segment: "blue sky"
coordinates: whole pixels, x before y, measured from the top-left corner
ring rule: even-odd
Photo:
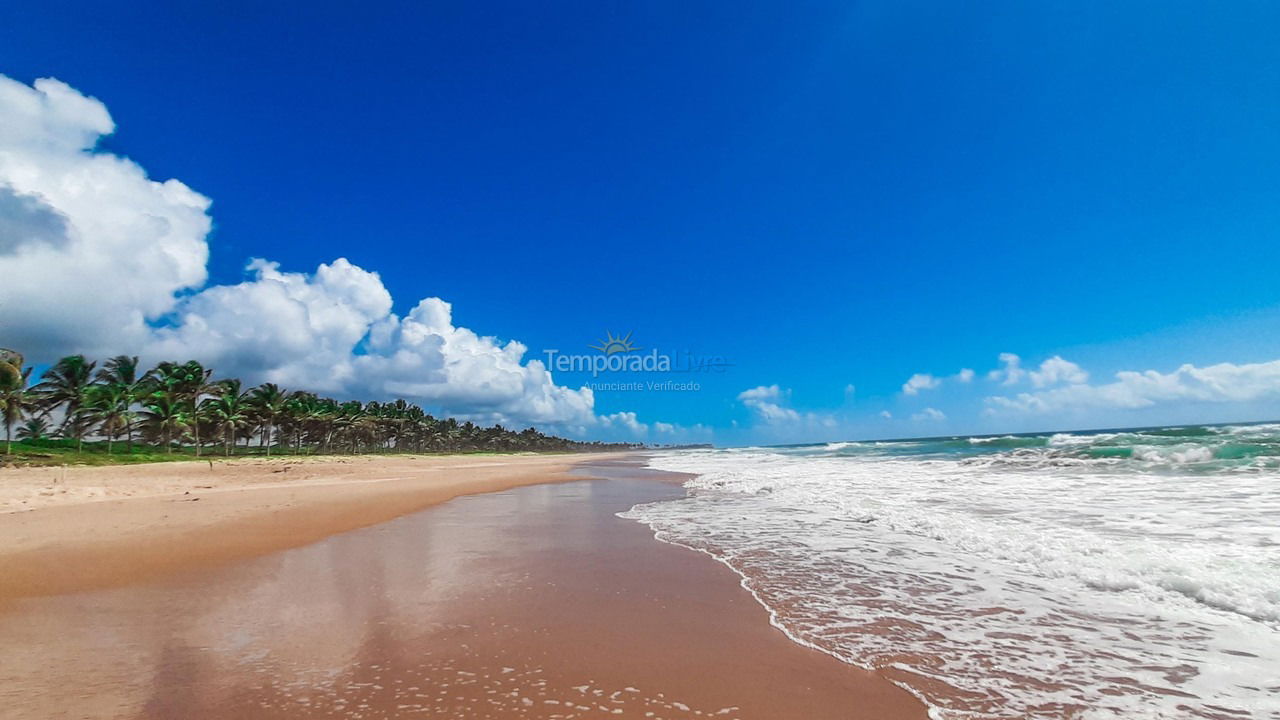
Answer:
[[[156,179],[176,178],[211,201],[207,286],[239,283],[254,256],[302,274],[340,257],[378,275],[402,317],[424,296],[449,301],[454,325],[527,346],[526,362],[548,347],[583,353],[608,332],[633,332],[637,345],[726,357],[733,366],[702,378],[697,392],[596,392],[594,416],[633,411],[643,423],[709,427],[672,438],[748,442],[1280,417],[1268,367],[1228,382],[1264,382],[1256,392],[1199,398],[1193,393],[1146,394],[1141,408],[1099,400],[1030,410],[994,409],[988,397],[1052,389],[988,379],[1000,353],[1015,353],[1029,370],[1057,355],[1084,368],[1093,387],[1119,372],[1268,363],[1279,358],[1280,178],[1280,7],[1267,3],[1183,4],[988,3],[980,7],[917,3],[496,4],[216,5],[150,8],[55,2],[5,10],[0,29],[0,72],[23,85],[50,76],[104,103],[116,125],[99,150],[127,157]],[[768,404],[791,411],[771,418],[743,391],[778,385]],[[940,386],[905,395],[901,387],[916,372],[944,378]],[[612,436],[619,426],[578,423],[587,435]],[[576,389],[588,376],[558,372],[554,383]]]

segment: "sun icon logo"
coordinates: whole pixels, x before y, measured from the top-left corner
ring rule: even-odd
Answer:
[[[606,355],[634,352],[641,349],[631,344],[631,332],[623,336],[614,337],[612,333],[607,331],[605,340],[598,345],[592,345],[588,347],[598,350]]]

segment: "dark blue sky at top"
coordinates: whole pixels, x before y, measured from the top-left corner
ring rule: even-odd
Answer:
[[[1242,342],[1228,331],[1243,315],[1280,305],[1280,5],[1265,3],[548,3],[156,4],[48,2],[0,9],[0,71],[23,82],[50,75],[104,101],[119,127],[105,147],[137,160],[155,178],[176,177],[214,200],[211,282],[236,282],[249,257],[265,257],[302,272],[341,256],[380,274],[404,313],[425,295],[452,301],[457,324],[542,349],[584,350],[608,331],[634,331],[638,345],[728,356],[736,365],[691,394],[599,395],[598,410],[637,409],[642,418],[720,424],[746,416],[732,398],[744,388],[775,383],[792,389],[798,407],[836,406],[849,382],[867,402],[891,398],[911,372],[986,371],[1005,350],[1035,361],[1073,348],[1099,377],[1118,369],[1275,359],[1280,340],[1268,324]]]

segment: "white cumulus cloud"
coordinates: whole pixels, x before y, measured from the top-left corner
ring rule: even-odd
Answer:
[[[915,396],[922,390],[928,390],[937,388],[942,384],[942,380],[928,373],[916,373],[911,376],[906,383],[902,384],[902,392],[907,395],[911,396]]]
[[[1185,364],[1169,374],[1154,370],[1117,372],[1113,382],[1095,385],[1082,382],[1040,391],[1020,393],[1013,397],[999,396],[986,398],[989,412],[1026,412],[1039,413],[1096,408],[1109,409],[1141,409],[1168,402],[1241,403],[1280,397],[1280,360],[1249,364],[1222,363],[1205,367]]]
[[[599,421],[602,427],[609,428],[617,427],[627,430],[634,435],[644,435],[648,430],[648,425],[638,421],[636,413],[626,411],[599,416]]]
[[[988,379],[1006,385],[1014,385],[1021,381],[1027,373],[1021,366],[1021,360],[1019,356],[1013,353],[1003,352],[997,357],[1002,367],[988,372]]]
[[[988,379],[1010,387],[1028,379],[1035,388],[1043,388],[1062,383],[1078,384],[1087,382],[1089,375],[1079,365],[1056,355],[1045,360],[1035,369],[1029,370],[1021,365],[1021,359],[1017,354],[1005,352],[999,355],[1000,367],[988,373]]]
[[[0,279],[0,324],[6,343],[35,354],[73,350],[93,352],[120,345],[140,348],[151,334],[148,319],[160,317],[175,307],[177,292],[201,286],[205,282],[208,249],[205,238],[211,227],[208,199],[176,180],[152,181],[139,165],[125,158],[93,150],[99,138],[115,129],[105,105],[54,79],[38,79],[32,87],[0,75]]]
[[[945,414],[941,411],[931,407],[927,407],[921,411],[912,415],[911,419],[915,421],[941,421],[946,418]]]
[[[253,259],[244,283],[206,286],[210,200],[176,180],[153,181],[136,162],[95,148],[99,139],[115,130],[105,105],[56,80],[42,79],[29,86],[0,75],[0,333],[5,342],[41,362],[72,351],[100,357],[117,353],[141,354],[147,361],[197,359],[250,382],[275,381],[290,387],[371,399],[403,396],[443,412],[484,421],[550,424],[582,428],[610,423],[638,429],[644,426],[633,417],[595,418],[591,389],[559,387],[539,360],[524,360],[527,348],[515,340],[503,342],[453,324],[450,304],[437,298],[424,298],[403,318],[392,312],[393,301],[378,275],[340,258],[309,273],[287,272],[269,260]]]
[[[771,423],[799,420],[800,414],[795,410],[784,406],[789,393],[782,391],[777,384],[770,386],[761,386],[743,391],[736,398],[750,409],[760,418]]]
[[[738,400],[751,411],[756,418],[778,430],[784,429],[788,432],[802,432],[825,431],[838,426],[837,418],[830,412],[801,412],[789,407],[791,391],[775,385],[760,386],[743,391],[737,396]]]
[[[1029,372],[1029,376],[1033,385],[1038,388],[1046,387],[1062,383],[1078,384],[1088,382],[1088,374],[1078,365],[1059,356],[1054,356],[1041,363],[1038,370]]]

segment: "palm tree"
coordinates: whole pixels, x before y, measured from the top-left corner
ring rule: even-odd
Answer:
[[[23,368],[23,356],[13,351],[0,349],[0,416],[5,424],[6,446],[6,454],[12,454],[12,433],[13,425],[18,422],[33,409],[33,399],[28,387],[31,367]]]
[[[132,421],[129,398],[125,388],[117,384],[97,384],[88,389],[84,411],[87,417],[99,425],[99,431],[108,438],[108,454],[112,454],[114,439],[127,430],[131,433]]]
[[[240,392],[241,384],[239,380],[227,380],[220,383],[220,393],[204,401],[203,406],[206,415],[213,420],[216,428],[223,433],[226,456],[230,456],[237,431],[251,424],[250,408],[246,400],[246,395]]]
[[[268,458],[270,455],[274,426],[284,408],[287,398],[286,394],[274,383],[265,383],[249,391],[248,402],[259,414],[263,424],[263,442]]]
[[[202,397],[217,391],[218,387],[209,381],[213,371],[203,367],[199,362],[193,360],[182,364],[170,362],[162,362],[148,374],[157,388],[170,392],[187,417],[192,433],[196,456],[200,456],[201,446],[199,431],[200,419],[199,405]]]
[[[462,437],[462,429],[455,418],[447,418],[439,426],[440,449],[447,451],[454,451],[458,449],[460,441]]]
[[[133,453],[133,407],[141,401],[146,392],[147,378],[139,373],[139,360],[137,356],[118,355],[107,360],[96,375],[98,383],[119,388],[121,393],[120,402],[124,407],[126,416],[124,426],[127,438],[127,447],[129,454]]]
[[[320,442],[320,451],[323,455],[328,453],[333,438],[338,429],[337,424],[341,408],[335,400],[328,398],[319,398],[312,414]]]
[[[246,447],[256,434],[267,456],[280,443],[294,452],[462,452],[478,450],[558,450],[619,449],[623,444],[582,443],[545,435],[532,428],[517,432],[500,426],[484,427],[450,418],[436,418],[403,399],[363,403],[355,399],[343,402],[301,391],[288,394],[271,382],[242,393],[239,380],[210,383],[212,372],[194,360],[185,363],[165,362],[140,377],[137,357],[122,355],[108,359],[95,375],[96,364],[79,355],[64,357],[45,372],[40,383],[29,389],[30,373],[20,354],[0,348],[0,417],[5,425],[6,452],[11,452],[12,427],[26,417],[29,421],[18,429],[18,438],[39,439],[49,434],[49,416],[60,411],[59,436],[77,439],[77,450],[82,450],[84,437],[96,430],[107,439],[108,454],[121,433],[127,434],[131,452],[136,427],[144,428],[148,438],[165,444],[168,453],[190,441],[200,455],[205,428],[221,436],[226,454],[231,455],[240,436],[246,438]],[[141,424],[133,422],[139,405],[143,408]]]
[[[11,454],[11,437],[12,425],[22,418],[28,410],[29,398],[27,392],[30,370],[23,368],[24,359],[21,354],[11,350],[0,348],[0,413],[2,413],[6,428],[6,454]]]
[[[143,401],[144,410],[142,414],[144,423],[155,436],[162,438],[167,453],[172,453],[172,443],[175,433],[180,433],[182,429],[188,426],[189,419],[184,409],[182,400],[170,391],[156,390]]]
[[[96,423],[88,405],[81,405],[76,412],[65,419],[59,430],[59,434],[63,439],[76,439],[77,447],[77,452],[82,452],[83,441],[86,435],[91,434]]]
[[[64,417],[59,430],[60,434],[67,435],[71,425],[76,422],[86,398],[86,392],[91,383],[96,362],[88,362],[83,355],[75,355],[62,358],[43,374],[41,383],[32,388],[37,395],[39,404],[44,413],[48,414],[60,406],[64,406]],[[77,451],[82,450],[83,432],[70,433],[77,439]]]
[[[23,355],[15,351],[4,348],[0,348],[0,384],[16,384],[22,373],[22,368],[24,361]]]
[[[311,440],[313,443],[324,436],[324,426],[329,415],[331,401],[324,400],[312,393],[304,391],[297,391],[290,394],[285,410],[293,438],[294,453],[299,454],[303,452],[304,441]]]
[[[47,439],[49,430],[49,425],[46,419],[33,417],[30,418],[18,428],[17,436],[19,440],[38,441]]]

